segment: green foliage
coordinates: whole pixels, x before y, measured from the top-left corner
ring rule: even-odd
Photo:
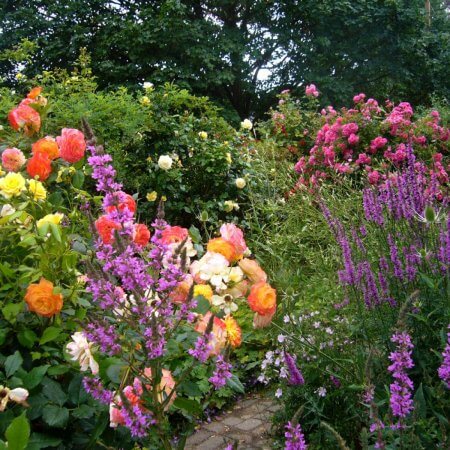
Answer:
[[[261,117],[278,92],[286,87],[302,89],[305,83],[315,82],[324,94],[324,102],[340,105],[348,102],[355,91],[364,87],[369,95],[377,98],[407,99],[416,104],[429,104],[432,92],[448,98],[449,25],[445,1],[430,0],[430,15],[426,10],[424,0],[403,1],[399,0],[301,1],[256,0],[252,2],[172,0],[157,1],[101,0],[48,1],[22,0],[19,4],[12,0],[5,0],[0,11],[2,25],[0,50],[4,56],[0,62],[0,73],[10,85],[15,85],[19,64],[11,56],[34,43],[32,58],[22,71],[30,78],[45,69],[68,68],[76,61],[80,48],[86,47],[93,58],[93,73],[100,77],[101,87],[126,86],[135,89],[142,82],[151,81],[158,85],[174,82],[198,95],[206,95],[226,108],[227,117],[235,122],[254,113]]]

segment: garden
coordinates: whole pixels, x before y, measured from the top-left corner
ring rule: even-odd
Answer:
[[[446,449],[450,447],[450,112],[448,101],[448,11],[443,2],[342,2],[306,2],[303,17],[296,2],[144,2],[62,1],[3,6],[0,56],[0,450],[77,449],[196,449],[387,449]],[[379,78],[370,79],[361,55],[377,67]],[[386,23],[387,41],[371,28],[379,19]],[[368,34],[355,49],[347,30]],[[319,58],[311,59],[302,37],[307,35]],[[399,57],[401,68],[385,66],[391,52]],[[331,27],[333,15],[345,17],[341,30]],[[300,36],[294,24],[309,23]],[[416,74],[418,57],[425,63],[421,74]],[[180,56],[172,54],[170,45],[179,45]],[[258,416],[245,415],[260,404]]]

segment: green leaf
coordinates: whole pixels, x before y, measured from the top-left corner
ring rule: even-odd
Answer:
[[[200,389],[197,384],[191,381],[186,381],[180,385],[180,389],[184,392],[185,392],[187,396],[192,397],[199,397],[202,395],[202,391]]]
[[[49,223],[51,233],[56,240],[56,241],[60,242],[62,241],[61,236],[61,234],[59,226],[53,223]]]
[[[231,376],[232,377],[227,379],[227,385],[232,389],[237,392],[244,394],[245,393],[245,389],[244,387],[237,376],[234,374]]]
[[[77,170],[73,176],[72,181],[73,186],[77,189],[81,189],[83,185],[85,177],[83,171],[81,170]]]
[[[30,432],[30,427],[28,419],[27,419],[24,411],[22,414],[14,419],[8,427],[5,433],[6,437],[8,441],[8,450],[22,450],[26,449],[29,440]]]
[[[46,398],[60,406],[64,404],[67,399],[67,395],[63,391],[58,383],[48,378],[45,378],[42,384],[44,386],[42,391]]]
[[[88,395],[86,391],[83,386],[82,382],[83,376],[80,374],[74,376],[69,385],[68,390],[69,400],[72,404],[77,405],[80,403],[84,402],[88,399]]]
[[[121,379],[120,373],[124,366],[122,365],[114,364],[109,366],[106,372],[109,379],[114,383],[120,383]]]
[[[196,296],[195,299],[197,301],[197,305],[194,311],[203,315],[210,309],[210,302],[204,297],[200,295],[198,296]]]
[[[65,426],[69,418],[69,409],[61,407],[52,405],[47,405],[43,411],[43,418],[46,423],[50,426],[58,428],[61,428]]]
[[[44,332],[39,342],[40,342],[41,345],[54,340],[59,336],[62,330],[58,327],[48,327]]]
[[[43,224],[38,227],[38,232],[39,236],[43,237],[46,236],[49,230],[49,228],[50,224],[48,222],[44,222]]]
[[[193,224],[189,229],[189,234],[193,242],[193,243],[197,244],[201,243],[202,239],[200,232]]]
[[[50,447],[55,447],[62,443],[62,439],[56,437],[43,434],[39,433],[32,433],[29,443],[30,446],[33,446],[38,449]]]
[[[34,344],[37,340],[37,336],[35,332],[33,330],[29,329],[24,329],[26,330],[22,330],[18,333],[17,337],[19,341],[23,346],[28,348],[32,348]]]
[[[1,263],[0,264],[0,272],[2,272],[5,276],[10,278],[13,277],[14,277],[15,273],[13,270],[9,268],[9,265]]]
[[[3,315],[6,320],[11,323],[15,323],[20,312],[22,312],[24,304],[22,303],[10,303],[3,307],[2,310]]]
[[[23,363],[23,359],[21,355],[17,350],[14,354],[7,357],[5,363],[5,369],[6,377],[9,377],[15,373]]]
[[[72,415],[77,418],[80,419],[84,419],[92,417],[94,413],[94,408],[91,406],[84,404],[82,404],[77,408],[72,411]]]
[[[47,371],[50,366],[48,365],[44,365],[42,366],[34,367],[29,373],[22,378],[25,388],[29,389],[30,390],[39,385],[41,382]]]
[[[68,372],[70,369],[70,367],[66,365],[57,365],[49,368],[48,373],[50,376],[54,376],[61,375]]]
[[[423,389],[422,383],[421,383],[414,396],[414,400],[415,410],[418,417],[423,419],[426,417],[427,413],[427,407]]]
[[[177,397],[172,405],[176,408],[186,412],[191,415],[201,414],[202,410],[201,405],[197,402],[194,400],[189,399],[181,397]]]

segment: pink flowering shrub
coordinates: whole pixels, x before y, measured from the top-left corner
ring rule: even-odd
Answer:
[[[294,155],[298,155],[294,169],[300,177],[290,194],[299,189],[314,189],[325,181],[335,182],[344,176],[368,181],[375,185],[383,182],[406,163],[406,148],[408,144],[414,145],[419,160],[427,164],[429,174],[435,174],[440,184],[446,185],[449,180],[449,155],[450,130],[442,120],[439,111],[433,109],[419,115],[408,102],[395,104],[387,100],[383,105],[362,93],[354,96],[352,107],[338,110],[329,105],[318,112],[317,89],[314,85],[309,85],[305,90],[306,100],[294,100],[288,91],[281,94],[278,108],[271,112],[271,120],[260,127],[261,133],[270,133],[275,139],[279,146]],[[288,154],[278,149],[282,155]]]

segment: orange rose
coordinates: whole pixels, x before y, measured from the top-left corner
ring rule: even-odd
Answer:
[[[226,327],[227,335],[227,339],[230,344],[233,348],[240,347],[242,340],[242,332],[236,320],[231,316],[229,315],[225,317],[224,322]]]
[[[242,257],[242,255],[237,254],[236,248],[231,242],[226,240],[222,238],[216,238],[210,240],[207,245],[207,251],[212,252],[218,253],[222,255],[230,262],[236,261],[240,257]]]
[[[60,154],[61,158],[70,163],[74,163],[80,160],[84,157],[86,146],[85,138],[82,132],[76,129],[63,128],[60,136],[57,137],[56,140],[60,149]]]
[[[40,95],[42,91],[42,87],[35,87],[27,94],[27,98],[30,99],[35,99]]]
[[[169,245],[175,243],[180,243],[185,240],[188,236],[188,230],[185,228],[177,226],[167,226],[162,232],[161,240],[163,244]]]
[[[257,261],[251,259],[245,258],[239,261],[239,266],[247,277],[253,283],[257,283],[262,281],[265,282],[267,281],[267,276],[263,269],[260,266]]]
[[[59,157],[59,149],[57,144],[54,138],[47,136],[35,142],[32,146],[32,154],[42,153],[47,155],[50,160],[53,160]]]
[[[11,126],[14,130],[18,131],[23,129],[27,136],[32,136],[34,133],[39,131],[41,124],[41,119],[39,113],[28,105],[24,104],[12,109],[8,115],[8,119]]]
[[[150,239],[151,234],[148,228],[145,224],[136,224],[134,228],[134,232],[133,241],[138,245],[143,246],[147,245]]]
[[[106,244],[111,244],[114,239],[114,230],[121,230],[121,225],[108,218],[107,216],[100,216],[95,222],[95,227],[102,240]]]
[[[105,208],[108,213],[115,211],[117,207],[121,213],[127,208],[131,213],[135,213],[137,206],[134,198],[130,195],[121,191],[119,191],[114,194],[116,201],[117,206],[114,204],[110,205]]]
[[[46,153],[35,153],[28,161],[26,169],[28,173],[33,179],[38,176],[40,181],[45,181],[49,176],[51,172],[51,161]]]
[[[263,281],[260,281],[252,286],[248,299],[249,305],[252,310],[263,316],[266,316],[274,313],[276,309],[276,290],[274,289],[268,284]]]
[[[44,317],[51,317],[61,311],[63,304],[63,298],[62,294],[53,294],[54,284],[44,278],[41,278],[39,284],[30,284],[27,289],[25,300],[28,305],[30,311],[32,311]]]

